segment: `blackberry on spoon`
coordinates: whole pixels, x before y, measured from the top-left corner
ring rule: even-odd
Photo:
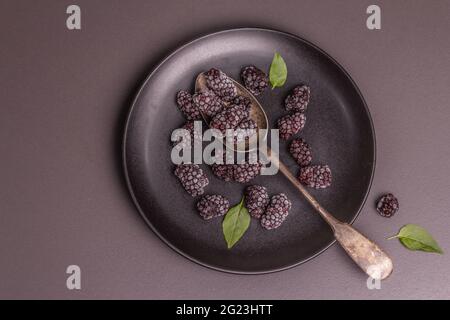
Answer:
[[[215,68],[211,68],[208,72],[205,73],[206,81],[208,87],[223,100],[228,102],[232,100],[233,98],[237,96],[237,89],[233,81],[224,73],[220,70]]]

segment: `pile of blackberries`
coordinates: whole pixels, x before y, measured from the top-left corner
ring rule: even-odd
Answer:
[[[283,140],[288,140],[294,135],[301,131],[304,127],[306,122],[306,117],[305,113],[307,109],[308,105],[310,101],[310,88],[305,85],[299,85],[294,88],[290,94],[286,97],[285,102],[285,109],[290,113],[278,119],[277,126],[280,132],[280,138]]]
[[[289,152],[301,168],[298,178],[301,183],[309,187],[319,189],[327,188],[331,185],[332,177],[331,170],[328,165],[311,165],[313,159],[311,147],[303,138],[296,138],[291,141],[289,148]],[[278,119],[277,124],[280,134],[281,140],[288,140],[298,133],[304,128],[306,121],[306,117],[305,113],[310,102],[311,94],[310,86],[304,85],[297,85],[285,99],[285,109],[290,113]]]
[[[253,185],[246,188],[245,195],[245,205],[252,217],[259,219],[262,227],[268,230],[278,228],[284,221],[288,215],[292,205],[290,201],[285,194],[281,193],[273,196],[270,199],[266,187],[257,185]]]
[[[185,136],[174,143],[176,148],[192,147],[198,138],[201,142],[201,137],[197,137],[194,130],[194,120],[204,120],[203,116],[210,121],[208,126],[219,130],[224,133],[228,129],[240,129],[234,138],[236,142],[246,141],[249,135],[249,129],[252,133],[258,128],[256,122],[250,118],[251,101],[247,98],[239,95],[237,88],[232,80],[219,69],[213,68],[204,73],[208,90],[191,94],[183,89],[177,93],[176,100],[177,104],[187,121],[181,128],[187,130]],[[260,175],[262,164],[258,161],[247,161],[237,164],[229,164],[225,162],[211,165],[212,173],[224,181],[233,181],[241,183],[246,183]],[[203,195],[205,189],[209,182],[205,172],[198,165],[192,164],[176,165],[174,173],[186,191],[193,197]],[[221,195],[206,195],[196,204],[201,217],[207,220],[225,214],[229,207],[229,201]],[[261,94],[268,85],[268,78],[266,74],[254,66],[249,66],[242,69],[241,76],[245,86],[255,95]]]

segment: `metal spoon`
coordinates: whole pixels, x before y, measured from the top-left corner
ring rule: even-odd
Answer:
[[[323,208],[281,161],[277,155],[267,147],[267,152],[266,156],[277,166],[282,173],[297,189],[316,210],[331,228],[336,239],[348,254],[360,268],[370,276],[376,279],[385,279],[393,272],[393,264],[390,258],[380,247],[357,231],[347,223],[343,223],[330,214],[325,208]],[[249,98],[251,101],[251,107],[250,116],[257,124],[259,129],[269,129],[266,113],[258,101],[244,86],[230,78],[237,87],[239,95]],[[196,92],[200,92],[208,90],[204,74],[200,73],[196,78],[195,87]],[[209,118],[203,115],[206,122],[209,123]],[[256,139],[258,135],[254,135],[254,137],[249,137]],[[268,138],[265,135],[264,139]]]

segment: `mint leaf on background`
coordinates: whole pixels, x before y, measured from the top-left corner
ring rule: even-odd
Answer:
[[[418,250],[427,252],[431,252],[443,254],[443,250],[439,246],[432,236],[423,228],[417,225],[413,224],[407,224],[400,229],[399,233],[395,236],[389,238],[389,239],[398,238],[401,243],[407,248],[411,250]]]

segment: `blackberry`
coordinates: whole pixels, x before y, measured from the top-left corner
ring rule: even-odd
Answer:
[[[233,171],[234,173],[234,169],[232,164],[212,164],[211,167],[213,174],[222,180],[227,181],[225,182],[233,181],[234,176]]]
[[[211,167],[213,174],[222,180],[226,181],[226,182],[234,180],[233,179],[233,166],[232,162],[234,161],[234,153],[231,157],[231,155],[227,155],[226,150],[223,150],[215,154],[214,159],[215,162],[211,165]],[[230,164],[226,164],[227,158],[227,156],[230,157]]]
[[[285,102],[285,109],[288,111],[292,111],[305,112],[307,108],[308,104],[310,100],[310,90],[309,86],[305,85],[301,85],[294,88],[291,94],[286,97]]]
[[[301,183],[309,187],[320,189],[326,188],[330,186],[332,181],[332,176],[331,171],[328,165],[316,165],[304,167],[300,169],[300,173],[298,178]]]
[[[227,182],[232,181],[242,183],[246,183],[250,181],[259,176],[261,172],[262,164],[258,163],[254,164],[246,163],[241,164],[213,164],[211,167],[213,174],[219,178]]]
[[[292,205],[290,201],[285,194],[281,193],[272,197],[268,206],[265,212],[261,218],[261,223],[262,227],[268,230],[275,229],[279,227],[284,221],[288,215]]]
[[[297,133],[302,130],[306,122],[306,116],[302,113],[296,112],[292,114],[284,116],[278,119],[277,123],[278,129],[279,127],[280,139],[287,140]]]
[[[269,203],[270,199],[266,188],[262,186],[257,185],[253,185],[246,188],[245,195],[245,205],[249,212],[252,217],[259,219],[265,211],[267,206]]]
[[[237,142],[241,142],[245,140],[248,140],[252,135],[256,133],[257,126],[256,122],[252,119],[248,119],[240,122],[235,132],[235,141]]]
[[[177,97],[177,104],[181,112],[183,113],[187,120],[201,120],[201,114],[199,109],[193,102],[192,96],[189,92],[182,90],[178,92]]]
[[[242,69],[241,73],[241,77],[243,81],[245,86],[253,95],[258,96],[267,88],[269,80],[266,74],[261,70],[254,66],[247,66]]]
[[[202,137],[201,134],[196,133],[194,128],[194,121],[188,121],[180,128],[188,131],[188,133],[183,133],[183,138],[180,137],[177,141],[174,142],[174,146],[178,149],[181,149],[185,147],[191,147],[194,143],[198,141],[202,141]]]
[[[226,198],[221,195],[205,195],[197,204],[197,208],[200,215],[204,220],[208,220],[214,217],[222,216],[222,215],[226,214],[229,208],[229,202]]]
[[[216,95],[211,91],[206,91],[199,93],[195,94],[192,98],[194,103],[200,111],[204,113],[207,117],[213,117],[222,110],[224,106],[222,100]]]
[[[392,217],[399,209],[399,204],[398,200],[393,194],[389,193],[388,193],[379,198],[377,202],[376,208],[379,214],[384,217]]]
[[[220,69],[213,68],[206,72],[205,74],[207,85],[209,88],[223,100],[228,102],[232,100],[233,98],[237,96],[237,89],[235,85],[231,79],[224,73]]]
[[[233,180],[240,183],[246,183],[252,180],[258,176],[259,176],[261,172],[262,165],[259,161],[258,163],[253,163],[255,164],[249,163],[237,164],[233,165]]]
[[[195,164],[182,164],[177,166],[174,173],[180,181],[183,187],[190,195],[194,197],[200,195],[204,194],[204,188],[210,183],[207,177],[199,166]]]
[[[223,134],[228,129],[235,129],[241,121],[249,117],[249,112],[240,105],[232,105],[226,108],[225,108],[212,119],[210,123],[210,127],[220,130]]]
[[[250,111],[251,107],[251,101],[249,98],[242,96],[236,96],[231,102],[233,103],[231,104],[239,105],[243,106],[244,109]]]
[[[296,161],[300,166],[309,166],[312,160],[312,155],[311,150],[309,146],[304,139],[300,138],[299,139],[295,139],[291,142],[289,150],[291,154]]]
[[[248,119],[246,120],[242,120],[244,121],[240,122],[237,128],[240,129],[246,130],[251,129],[257,129],[257,125],[255,121],[252,119]]]
[[[232,181],[241,183],[245,183],[250,181],[256,177],[261,174],[262,163],[258,161],[254,163],[248,160],[240,164],[225,164],[225,158],[222,164],[215,163],[210,166],[214,175],[221,179],[225,181]]]

